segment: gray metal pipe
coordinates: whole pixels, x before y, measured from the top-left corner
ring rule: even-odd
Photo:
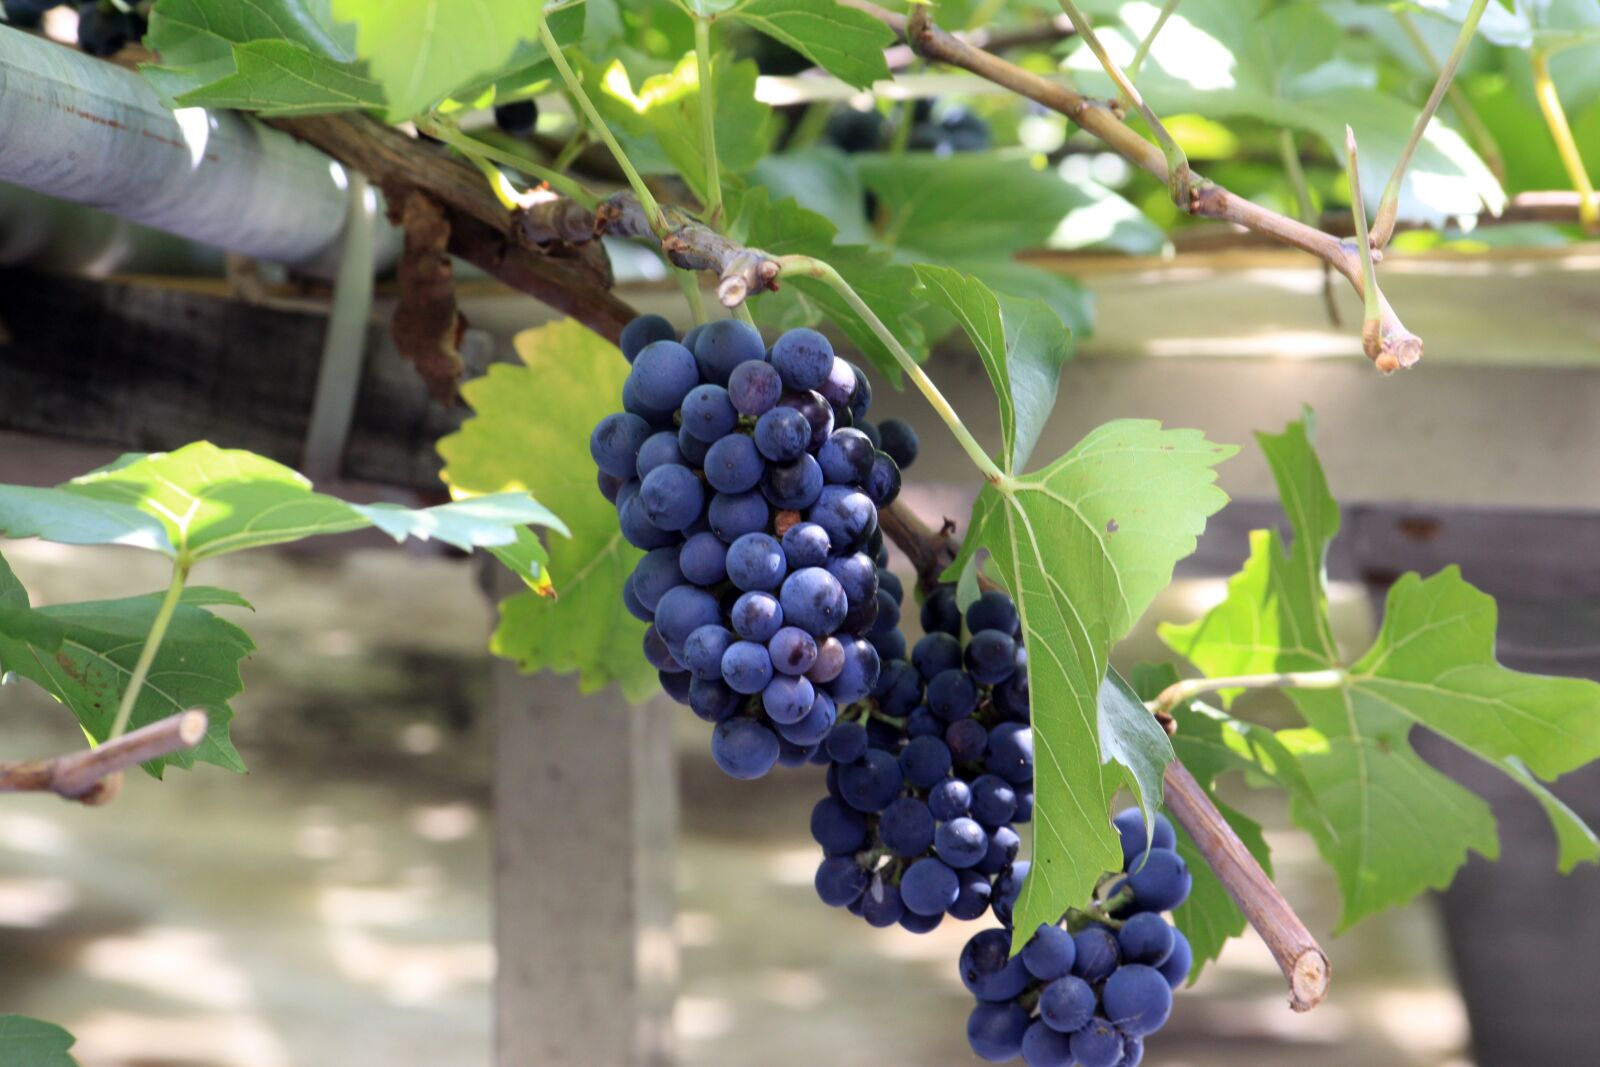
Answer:
[[[21,31],[0,25],[0,180],[65,200],[85,204],[205,244],[322,273],[330,273],[350,203],[345,169],[318,151],[232,112],[192,108],[169,111],[149,84],[137,74]],[[398,243],[393,234],[380,232],[379,264],[392,261]]]

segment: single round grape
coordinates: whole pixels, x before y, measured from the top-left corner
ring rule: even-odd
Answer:
[[[1119,833],[1123,857],[1123,870],[1130,870],[1137,866],[1148,846],[1143,811],[1136,806],[1122,810],[1114,817],[1113,824]],[[1153,840],[1148,842],[1150,847],[1172,850],[1176,845],[1176,835],[1173,825],[1165,815],[1158,812],[1155,816]]]
[[[640,399],[635,379],[630,375],[624,382],[621,392],[621,398],[624,411],[641,418],[651,427],[652,431],[673,430],[674,413],[672,409],[662,410],[645,403]]]
[[[895,463],[886,453],[877,452],[867,477],[862,482],[862,489],[878,508],[886,508],[898,498],[902,487],[902,475]]]
[[[831,435],[818,452],[817,459],[827,483],[855,485],[865,482],[871,471],[876,452],[867,436],[857,429],[838,429]]]
[[[739,596],[728,614],[733,631],[745,640],[764,644],[772,639],[784,624],[785,613],[776,598],[766,592],[750,591]]]
[[[852,415],[851,402],[857,390],[857,375],[854,366],[847,361],[836,357],[830,367],[827,379],[816,389],[836,411]]]
[[[978,932],[967,942],[960,955],[958,964],[960,977],[968,991],[980,1001],[993,1002],[1009,1001],[1022,993],[1029,983],[1029,975],[1020,957],[1012,957],[1010,950],[1010,931],[992,928]]]
[[[1123,1056],[1114,1067],[1138,1067],[1142,1061],[1144,1051],[1143,1038],[1124,1034],[1124,1049]]]
[[[803,415],[789,407],[777,407],[760,416],[754,428],[754,442],[761,453],[768,460],[781,463],[792,462],[806,453],[810,437],[810,426]]]
[[[861,897],[867,888],[868,874],[849,856],[831,856],[824,859],[818,868],[814,884],[817,892],[823,903],[833,907],[846,907]]]
[[[783,333],[773,345],[770,357],[772,364],[778,371],[786,387],[797,390],[816,390],[828,381],[835,356],[831,345],[821,333],[808,328],[796,328]]]
[[[1024,965],[1034,978],[1047,982],[1064,977],[1071,972],[1076,956],[1074,937],[1066,930],[1053,924],[1041,924],[1021,952]]]
[[[640,447],[636,463],[637,476],[642,479],[657,468],[666,465],[688,466],[679,448],[678,436],[675,432],[663,430],[652,434]]]
[[[840,722],[830,732],[825,744],[825,748],[830,759],[837,763],[852,763],[864,755],[868,747],[868,735],[866,729],[857,722]]]
[[[1155,967],[1165,962],[1170,956],[1174,947],[1174,929],[1158,913],[1145,912],[1132,915],[1117,932],[1117,936],[1121,958],[1128,963],[1137,963]]]
[[[682,344],[669,340],[658,340],[647,345],[637,354],[630,376],[634,383],[634,390],[639,400],[653,409],[670,411],[678,409],[690,391],[700,384],[701,376],[693,355]]]
[[[786,626],[779,629],[768,642],[768,649],[773,661],[774,670],[783,675],[804,676],[816,663],[818,656],[818,645],[813,637],[797,627]]]
[[[849,402],[849,410],[858,425],[866,416],[870,409],[873,397],[871,384],[859,367],[851,365],[851,369],[856,379],[856,388]]]
[[[685,583],[685,579],[678,564],[678,550],[669,546],[648,551],[637,563],[632,573],[631,578],[634,594],[645,607],[652,612],[656,609],[660,599],[669,589]]]
[[[818,745],[799,745],[790,741],[779,732],[779,754],[778,765],[791,768],[803,766],[810,762],[817,755]]]
[[[709,383],[726,386],[734,370],[743,362],[765,359],[765,345],[758,330],[747,323],[731,318],[704,324],[694,342],[693,355],[698,367],[698,375]]]
[[[800,721],[810,710],[814,702],[815,694],[812,684],[804,678],[775,674],[762,691],[762,703],[767,714],[775,723],[790,724]]]
[[[716,493],[707,507],[707,515],[711,531],[725,543],[730,544],[744,534],[765,530],[770,517],[769,505],[758,491],[735,494]]]
[[[1100,925],[1090,925],[1073,935],[1076,948],[1076,957],[1071,972],[1091,984],[1103,981],[1121,964],[1120,952],[1114,931]]]
[[[838,580],[849,605],[853,607],[875,599],[878,591],[878,578],[876,564],[865,554],[858,551],[849,554],[830,557],[825,568]]]
[[[1128,882],[1133,891],[1135,908],[1140,911],[1163,912],[1179,906],[1187,897],[1192,886],[1192,877],[1183,858],[1174,849],[1152,848],[1128,876]]]
[[[868,835],[866,817],[833,796],[825,796],[817,802],[811,813],[810,828],[814,839],[828,854],[843,854],[852,853],[864,845]]]
[[[1058,1032],[1069,1033],[1082,1029],[1093,1018],[1097,1003],[1095,991],[1089,983],[1074,975],[1067,975],[1051,981],[1041,989],[1038,1004],[1041,1020]]]
[[[911,912],[928,916],[943,914],[956,903],[960,893],[960,880],[956,872],[937,858],[924,858],[912,863],[903,876],[900,888],[905,905]]]
[[[651,434],[650,426],[642,417],[625,412],[608,415],[597,424],[590,438],[590,455],[603,472],[624,480],[632,478],[636,475],[639,451]]]
[[[866,495],[858,490],[847,486],[826,485],[806,517],[824,528],[836,553],[851,553],[863,546],[877,525],[877,509]]]
[[[986,769],[1015,784],[1024,784],[1032,781],[1033,775],[1033,740],[1030,726],[1013,722],[1001,722],[990,731],[985,762]]]
[[[892,633],[898,632],[900,620],[900,608],[899,601],[886,591],[880,589],[877,594],[877,617],[869,631],[870,636],[877,637]]]
[[[968,606],[966,614],[968,630],[975,633],[987,630],[997,630],[1012,637],[1018,633],[1019,615],[1011,597],[1004,592],[992,590],[983,593]]]
[[[701,626],[720,623],[722,619],[721,610],[715,597],[692,585],[679,585],[667,591],[658,603],[655,615],[655,624],[670,648],[682,647],[690,634]]]
[[[690,689],[693,681],[692,676],[680,669],[671,671],[663,670],[658,670],[658,679],[663,690],[668,696],[676,702],[687,705],[689,701]]]
[[[853,421],[853,427],[864,433],[872,443],[875,451],[881,447],[881,434],[876,424],[869,420],[858,418]]]
[[[602,471],[597,471],[597,485],[603,497],[609,502],[615,504],[618,493],[625,481]]]
[[[897,628],[886,633],[870,634],[868,639],[878,651],[881,661],[904,660],[908,652],[904,634]],[[922,686],[920,678],[912,669],[910,677],[915,680],[919,701]],[[897,714],[905,714],[914,703]]]
[[[1041,1021],[1035,1019],[1024,1034],[1021,1050],[1025,1067],[1072,1067],[1074,1061],[1070,1046],[1070,1037],[1054,1030]]]
[[[967,1022],[967,1036],[970,1046],[976,1055],[989,1062],[1005,1062],[1016,1059],[1021,1053],[1024,1036],[1030,1024],[1028,1013],[1015,1003],[980,1003],[972,1011]]]
[[[642,481],[639,499],[651,524],[662,530],[682,531],[699,519],[705,506],[703,485],[691,469],[681,466],[664,466],[654,470]]]
[[[667,673],[679,673],[685,671],[685,666],[677,661],[653,625],[646,630],[643,641],[643,651],[648,662],[659,671]]]
[[[1017,825],[1025,824],[1031,821],[1034,805],[1034,793],[1032,789],[1025,789],[1017,795],[1017,809],[1012,821]]]
[[[921,613],[921,622],[925,633],[943,632],[959,639],[961,631],[961,612],[956,603],[954,591],[951,587],[941,586],[930,593],[924,602]]]
[[[915,431],[908,423],[896,418],[890,418],[878,423],[881,442],[878,449],[888,454],[901,471],[908,469],[916,460],[919,450],[919,439]]]
[[[949,724],[943,736],[953,755],[955,762],[959,764],[967,764],[976,762],[982,759],[988,744],[989,732],[976,720],[968,718]]]
[[[971,675],[962,670],[952,669],[940,672],[929,681],[927,688],[927,703],[932,712],[949,723],[967,718],[976,710],[978,697],[977,685]]]
[[[1128,964],[1121,967],[1108,978],[1102,992],[1102,1008],[1107,1018],[1123,1033],[1135,1036],[1144,1036],[1159,1030],[1170,1016],[1173,1003],[1173,991],[1159,971],[1144,964]]]
[[[707,587],[718,584],[727,577],[725,562],[727,548],[716,535],[707,530],[691,535],[679,549],[677,560],[680,572],[686,580],[696,585]]]
[[[810,454],[803,454],[789,463],[775,463],[767,466],[762,482],[762,492],[773,506],[780,510],[801,511],[810,507],[816,502],[824,486],[823,474],[816,460]]]
[[[780,734],[796,744],[805,745],[819,744],[827,738],[837,721],[837,706],[826,692],[816,691],[810,709],[797,722],[777,725]]]
[[[635,618],[648,623],[653,622],[654,613],[639,601],[633,589],[631,579],[624,581],[623,598],[625,609]]]
[[[1079,1067],[1114,1067],[1123,1054],[1123,1039],[1117,1029],[1107,1019],[1096,1016],[1082,1028],[1072,1034],[1070,1038],[1070,1050]]]
[[[920,935],[930,932],[941,924],[944,916],[940,914],[929,916],[920,915],[914,912],[907,906],[899,921],[901,928],[911,933]],[[902,899],[904,892],[904,883],[902,879]]]
[[[752,779],[762,777],[771,770],[778,758],[778,740],[775,734],[761,723],[749,718],[735,717],[718,724],[713,733],[711,749],[714,760],[721,769],[730,776],[739,779]]]
[[[905,910],[899,887],[885,880],[880,874],[875,874],[861,900],[862,907],[861,916],[873,927],[884,928],[898,923]]]
[[[496,126],[503,132],[512,137],[525,137],[533,132],[538,119],[538,106],[535,100],[530,99],[494,105],[493,113]],[[658,316],[640,317],[659,319],[667,328],[663,337],[676,337],[671,326]],[[642,320],[636,319],[623,329],[624,347],[628,337],[628,330]]]
[[[906,718],[905,731],[908,738],[927,736],[943,738],[946,731],[946,725],[940,720],[923,704],[914,709]]]
[[[868,750],[859,762],[840,767],[839,784],[842,799],[856,810],[871,814],[883,811],[899,794],[904,779],[896,756],[882,750],[873,748]]]
[[[1005,718],[1020,722],[1029,722],[1031,718],[1031,702],[1029,686],[1026,669],[1019,669],[1013,676],[993,689],[992,695],[995,706]]]
[[[783,393],[783,386],[778,373],[770,364],[762,360],[748,360],[735,367],[730,376],[728,384],[729,397],[735,409],[742,415],[758,418],[774,407]]]
[[[766,533],[750,533],[740,537],[729,547],[726,558],[726,567],[729,579],[739,589],[745,591],[775,591],[780,587],[787,571],[784,553],[777,539]]]
[[[907,781],[916,789],[931,789],[943,782],[951,769],[953,760],[949,748],[941,739],[934,737],[918,737],[910,741],[900,754],[900,761]]]
[[[994,881],[991,905],[995,917],[1002,923],[1007,925],[1011,923],[1013,910],[1031,865],[1028,861],[1016,861]]]
[[[722,660],[727,651],[735,642],[735,637],[729,630],[719,624],[707,624],[692,631],[682,644],[681,659],[684,666],[697,678],[705,680],[717,680],[722,678]]]
[[[844,659],[843,643],[836,638],[829,636],[817,641],[818,653],[816,663],[806,672],[806,676],[816,684],[822,684],[833,681],[843,669]]]
[[[911,662],[927,682],[946,670],[960,670],[963,662],[963,654],[960,640],[946,632],[929,632],[919,640],[912,650]]]
[[[837,629],[848,609],[844,592],[838,581],[825,569],[813,567],[802,569],[787,576],[781,588],[780,597],[785,617],[789,622],[817,638],[827,636]],[[845,667],[845,661],[840,660],[840,668]]]
[[[1015,860],[1020,850],[1021,841],[1017,833],[1009,826],[999,826],[992,828],[987,828],[989,836],[989,844],[984,856],[973,869],[986,874],[998,874]]]
[[[801,521],[785,531],[781,539],[789,569],[798,570],[807,567],[825,566],[828,561],[831,544],[825,530],[817,524]]]
[[[882,563],[878,563],[879,589],[889,592],[898,603],[904,603],[904,588],[900,578],[891,571],[885,568]]]
[[[621,332],[620,347],[626,360],[631,364],[643,348],[651,342],[676,339],[676,333],[670,322],[662,316],[654,314],[645,314],[637,317],[628,323]]]
[[[897,718],[903,718],[920,705],[923,695],[923,688],[920,677],[904,660],[889,660],[880,671],[879,680],[873,691],[880,704],[880,709],[884,714]],[[882,660],[883,648],[877,639],[873,638],[870,642]]]
[[[966,815],[970,808],[971,794],[967,783],[958,778],[950,778],[939,783],[930,790],[928,801],[930,810],[938,821],[949,821]]]
[[[1000,826],[1011,821],[1016,809],[1016,792],[1012,785],[996,775],[983,774],[971,782],[972,794],[971,812],[973,817],[986,826]]]
[[[1173,950],[1165,961],[1156,967],[1166,980],[1171,988],[1175,990],[1187,980],[1192,964],[1192,949],[1183,931],[1173,928]]]
[[[980,685],[991,686],[1003,682],[1016,672],[1016,642],[1010,635],[997,630],[982,630],[973,634],[965,650],[965,664],[969,672]]]
[[[877,680],[881,667],[876,649],[867,641],[857,638],[843,641],[845,655],[843,665],[838,677],[828,684],[828,692],[839,705],[849,705],[861,700],[870,694]]]
[[[832,408],[817,392],[807,391],[788,391],[780,398],[777,410],[789,409],[797,411],[806,421],[810,431],[806,449],[814,453],[820,450],[834,430],[835,422]]]
[[[895,855],[907,858],[921,856],[933,845],[935,822],[925,803],[913,797],[900,797],[892,802],[880,816],[878,831],[884,845]],[[946,904],[937,909],[943,911]]]
[[[980,824],[968,817],[961,817],[941,824],[935,833],[935,849],[939,857],[952,867],[958,869],[972,867],[984,857],[988,848],[988,836]]]
[[[635,547],[647,551],[676,544],[679,538],[676,534],[662,529],[651,522],[643,500],[636,494],[618,498],[622,501],[618,508],[619,529],[625,540]]]
[[[682,426],[693,437],[708,444],[714,443],[734,430],[738,420],[738,413],[732,405],[727,389],[719,385],[701,384],[691,390],[685,398],[681,408]]]
[[[743,704],[745,698],[728,687],[720,678],[720,669],[717,678],[711,680],[694,677],[691,683],[689,693],[689,706],[696,716],[710,723],[720,723],[734,715]]]
[[[990,879],[970,868],[957,872],[960,884],[960,890],[954,903],[949,907],[948,912],[953,918],[964,921],[972,921],[980,918],[990,909],[992,886]]]
[[[771,659],[764,645],[753,641],[737,641],[730,645],[723,655],[722,664],[723,680],[735,691],[746,696],[761,692],[773,678]]]
[[[677,435],[679,451],[686,463],[692,467],[703,467],[710,450],[710,445],[693,436],[688,430],[687,426],[678,427]]]

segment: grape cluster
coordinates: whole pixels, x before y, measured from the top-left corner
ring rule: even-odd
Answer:
[[[110,56],[143,37],[147,29],[147,20],[140,7],[131,4],[126,10],[106,0],[80,0],[69,5],[76,7],[79,16],[77,33],[80,48],[91,55]],[[0,20],[24,28],[35,28],[41,25],[45,14],[56,7],[69,6],[68,0],[4,0],[0,5]]]
[[[925,633],[905,659],[905,643],[880,649],[889,654],[870,701],[836,724],[826,740],[828,794],[813,809],[810,829],[825,853],[814,883],[824,903],[849,909],[876,927],[897,924],[919,934],[936,928],[946,915],[968,920],[1009,909],[1026,868],[1016,861],[1021,839],[1013,827],[1032,818],[1033,753],[1025,651],[1020,642],[1019,612],[1003,592],[986,592],[966,609],[967,642],[961,643],[962,617],[951,588],[941,587],[928,596],[921,613]]]
[[[616,506],[622,535],[645,553],[625,585],[624,604],[637,617],[650,623],[643,646],[667,693],[715,726],[710,749],[718,765],[733,778],[759,778],[779,763],[795,767],[814,757],[838,720],[871,695],[881,675],[880,643],[894,651],[901,600],[900,584],[887,572],[877,509],[892,502],[900,490],[900,467],[874,444],[878,430],[865,421],[872,390],[858,368],[836,356],[826,338],[811,329],[790,329],[767,349],[758,330],[737,320],[722,320],[691,330],[680,340],[666,319],[648,314],[632,321],[621,334],[621,350],[633,367],[622,390],[623,411],[602,418],[590,437],[600,490]]]
[[[969,1018],[967,1032],[972,1049],[985,1060],[1002,1063],[1020,1057],[1030,1067],[1137,1067],[1143,1057],[1143,1040],[1163,1026],[1171,1013],[1173,993],[1189,975],[1193,956],[1185,936],[1161,916],[1186,900],[1193,880],[1176,850],[1173,826],[1160,814],[1148,843],[1140,810],[1128,809],[1116,817],[1124,859],[1122,874],[1107,881],[1104,901],[1093,914],[1072,913],[1065,925],[1041,925],[1018,956],[1010,956],[1011,933],[1008,910],[1002,917],[1008,925],[982,931],[969,940],[960,957],[960,978],[978,1002]]]

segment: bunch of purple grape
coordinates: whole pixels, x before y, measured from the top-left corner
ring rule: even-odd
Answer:
[[[1019,955],[1010,956],[1009,909],[1001,916],[1006,926],[982,931],[969,940],[960,957],[960,978],[978,1002],[968,1021],[968,1040],[979,1057],[996,1063],[1021,1058],[1030,1067],[1137,1067],[1143,1057],[1143,1039],[1163,1026],[1171,1013],[1173,992],[1187,979],[1193,959],[1186,937],[1161,916],[1186,900],[1193,880],[1176,850],[1173,826],[1160,814],[1148,843],[1140,810],[1128,809],[1114,819],[1122,838],[1123,874],[1107,881],[1104,900],[1094,914],[1072,914],[1065,925],[1040,926]]]
[[[757,329],[733,319],[694,328],[680,342],[667,320],[647,314],[626,326],[620,344],[632,368],[622,391],[623,411],[602,418],[590,438],[602,493],[615,504],[623,537],[645,553],[624,587],[626,608],[648,623],[643,649],[667,693],[715,726],[710,749],[717,764],[733,778],[760,778],[776,764],[798,766],[814,756],[841,716],[869,697],[880,678],[880,643],[897,634],[902,589],[881,565],[886,559],[877,513],[900,493],[900,468],[876,443],[877,428],[865,422],[872,391],[858,368],[836,357],[827,339],[812,329],[790,329],[767,350]]]
[[[814,883],[825,904],[848,908],[876,927],[897,924],[916,933],[935,929],[946,915],[976,920],[1021,883],[1014,868],[1021,840],[1013,826],[1031,819],[1033,756],[1025,651],[1020,643],[1019,612],[1003,592],[986,592],[966,609],[967,643],[961,643],[962,619],[952,589],[943,586],[931,593],[921,609],[924,634],[905,660],[904,642],[886,659],[871,701],[833,727],[823,748],[829,759],[828,792],[812,811],[811,830],[825,852]]]

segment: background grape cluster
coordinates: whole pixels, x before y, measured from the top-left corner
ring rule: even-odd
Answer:
[[[78,43],[85,52],[99,56],[110,56],[142,38],[147,30],[147,20],[142,5],[135,0],[123,9],[107,0],[83,0],[71,4],[64,0],[0,0],[0,20],[25,28],[35,28],[41,24],[46,13],[54,8],[68,6],[76,8],[78,15]]]
[[[961,977],[979,1001],[967,1028],[972,1049],[988,1060],[1089,1067],[1136,1067],[1145,1036],[1163,1024],[1190,963],[1187,942],[1159,914],[1180,904],[1190,884],[1168,823],[1160,818],[1148,848],[1137,809],[1120,815],[1125,870],[1105,879],[1102,906],[1037,932],[1025,953],[1010,958],[1012,912],[1028,871],[1017,829],[1033,815],[1033,754],[1026,652],[1016,605],[1003,591],[984,592],[961,611],[953,586],[933,588],[920,609],[923,636],[910,648],[900,627],[904,590],[888,564],[877,512],[898,496],[902,470],[917,459],[918,437],[903,421],[869,422],[871,390],[866,378],[813,329],[789,330],[767,348],[757,329],[736,320],[717,321],[679,336],[664,318],[647,314],[627,325],[620,344],[632,368],[622,390],[622,410],[600,420],[589,441],[601,492],[615,505],[623,537],[645,553],[624,585],[628,611],[648,623],[643,649],[668,694],[714,726],[710,748],[717,765],[734,778],[759,778],[777,765],[826,764],[826,793],[813,808],[810,831],[824,852],[814,880],[819,898],[874,925],[927,933],[949,917],[975,921],[991,911],[1002,925],[976,934],[960,958]]]

